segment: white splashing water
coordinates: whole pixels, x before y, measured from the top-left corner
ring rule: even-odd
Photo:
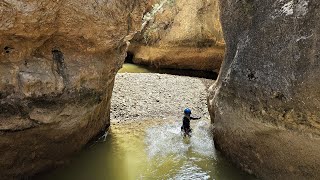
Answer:
[[[187,164],[182,167],[181,167],[179,172],[178,172],[174,178],[169,178],[173,180],[174,179],[198,179],[205,180],[210,179],[210,177],[207,173],[202,171],[202,169],[198,167],[193,164]]]
[[[174,176],[167,179],[210,179],[209,171],[197,165],[197,163],[205,161],[208,159],[216,159],[216,154],[210,128],[211,127],[209,123],[204,121],[198,121],[190,126],[193,127],[192,137],[184,137],[181,131],[181,124],[178,123],[169,125],[165,125],[151,128],[146,131],[146,143],[148,158],[151,159],[157,159],[158,165],[160,167],[162,163],[162,159],[166,159],[163,157],[170,157],[176,162],[182,162],[181,166],[176,172]]]
[[[156,156],[161,156],[174,155],[179,157],[185,157],[187,152],[191,151],[198,154],[203,156],[215,158],[215,152],[213,139],[211,134],[210,127],[209,123],[202,121],[198,121],[194,126],[192,136],[191,138],[183,137],[181,133],[181,124],[176,123],[176,124],[167,125],[156,127],[151,128],[147,130],[146,134],[146,138],[147,152],[150,159]]]
[[[191,140],[191,147],[193,151],[204,156],[211,157],[215,158],[216,160],[214,144],[212,134],[210,127],[211,127],[207,122],[203,121],[199,121],[193,130],[193,135],[190,140]]]

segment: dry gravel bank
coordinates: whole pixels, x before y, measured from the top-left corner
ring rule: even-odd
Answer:
[[[213,80],[191,77],[150,73],[117,73],[113,94],[111,109],[111,122],[134,120],[159,119],[166,119],[170,120],[181,119],[184,108],[188,107],[192,109],[193,113],[200,116],[204,119],[209,120],[209,115],[207,107],[207,99],[206,101],[208,85],[213,83]]]

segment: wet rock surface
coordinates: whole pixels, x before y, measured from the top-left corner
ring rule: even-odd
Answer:
[[[210,114],[214,122],[215,128],[215,142],[218,148],[234,162],[246,170],[264,179],[316,179],[320,177],[320,138],[320,90],[319,40],[320,30],[318,22],[320,18],[320,2],[315,0],[283,1],[278,0],[266,1],[221,1],[221,20],[224,32],[227,49],[226,55],[219,78],[212,88],[208,101]]]
[[[157,0],[153,2],[153,8],[149,13],[144,16],[145,23],[145,27],[139,36],[136,36],[129,49],[134,55],[133,61],[138,64],[143,64],[153,66],[159,68],[190,69],[197,70],[215,71],[218,72],[224,56],[224,43],[222,31],[219,18],[218,0],[191,0],[187,1],[183,0]]]
[[[201,116],[204,120],[209,119],[209,113],[208,113],[206,100],[208,84],[212,84],[213,80],[198,78],[163,74],[127,73],[116,74],[116,79],[112,97],[111,112],[111,121],[124,121],[156,119],[171,120],[181,120],[183,116],[183,110],[187,107],[189,107],[195,115]]]
[[[110,101],[114,78],[116,73],[124,61],[126,49],[126,42],[141,26],[141,19],[147,5],[146,0],[130,1],[121,0],[113,1],[78,0],[54,1],[42,0],[8,1],[0,1],[0,152],[1,156],[0,165],[0,174],[3,179],[31,175],[41,170],[61,163],[65,158],[85,145],[90,139],[109,126],[109,117]]]

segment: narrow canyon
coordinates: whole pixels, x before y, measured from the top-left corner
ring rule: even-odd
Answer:
[[[152,118],[177,117],[174,113],[184,107],[199,104],[194,110],[211,122],[212,129],[212,138],[218,151],[236,166],[260,179],[316,179],[320,177],[320,24],[320,3],[316,0],[271,0],[267,1],[249,0],[73,0],[2,0],[0,4],[0,167],[0,176],[4,179],[14,179],[25,178],[63,165],[70,157],[79,152],[107,131],[111,123],[109,119],[130,120],[137,107],[149,108],[147,102],[137,102],[142,99],[137,96],[133,104],[141,104],[136,107],[129,103],[120,107],[122,99],[118,99],[113,117],[110,117],[111,99],[116,75],[123,65],[128,54],[133,64],[160,69],[167,68],[173,71],[205,71],[209,73],[219,73],[217,80],[192,79],[165,75],[119,75],[120,79],[132,86],[131,90],[139,87],[147,93],[152,93],[157,88],[146,88],[139,83],[154,83],[158,77],[160,85],[166,99],[171,104],[169,96],[177,103],[168,108],[168,114],[155,113],[164,109],[156,107],[142,113],[144,117]],[[187,98],[179,101],[178,96],[166,92],[179,93],[189,93],[190,103]],[[115,97],[125,99],[125,88],[119,88]],[[174,130],[170,127],[170,138],[179,142]],[[201,89],[190,85],[182,88],[188,81],[197,83]],[[155,102],[148,104],[157,107],[160,100],[155,98]],[[201,140],[199,134],[195,134],[195,139]],[[179,78],[184,83],[175,83]],[[134,77],[136,81],[131,81],[128,77]],[[161,142],[166,143],[167,139],[163,138]],[[201,122],[196,127],[202,128]],[[209,111],[203,110],[206,105]]]

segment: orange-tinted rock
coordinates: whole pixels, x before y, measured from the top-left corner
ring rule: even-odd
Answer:
[[[92,138],[109,126],[109,115],[110,99],[113,85],[114,77],[124,60],[126,48],[126,40],[141,27],[141,21],[145,8],[148,4],[147,0],[128,1],[124,0],[111,1],[79,0],[54,1],[44,0],[26,0],[22,1],[0,1],[0,152],[1,156],[0,167],[0,174],[2,178],[15,177],[22,175],[30,175],[48,167],[58,164],[72,153],[79,150]]]
[[[172,1],[158,1],[158,3],[153,6],[153,10],[149,16],[145,16],[145,19],[149,20],[142,32],[140,36],[135,39],[132,43],[129,50],[135,55],[133,61],[140,64],[145,64],[158,67],[201,70],[210,70],[218,72],[224,56],[224,43],[222,31],[219,18],[219,10],[217,0],[192,0],[188,1],[180,0],[174,0]]]
[[[163,47],[141,46],[136,46],[135,48],[131,47],[130,50],[135,53],[134,62],[140,64],[151,65],[158,68],[167,68],[186,69],[190,69],[210,71],[214,70],[214,71],[218,72],[221,64],[221,61],[224,57],[224,47],[208,48],[202,48],[180,47]]]

